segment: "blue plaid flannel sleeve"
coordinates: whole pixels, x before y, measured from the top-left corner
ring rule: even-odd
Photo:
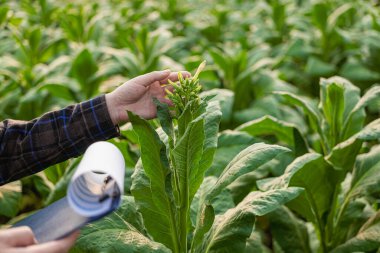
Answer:
[[[106,140],[115,137],[119,135],[119,128],[113,124],[108,111],[104,95],[92,99],[75,105],[69,106],[61,110],[53,111],[45,114],[39,118],[29,121],[7,120],[0,122],[0,185],[7,183],[38,172],[52,165],[82,154],[90,144],[97,141]]]

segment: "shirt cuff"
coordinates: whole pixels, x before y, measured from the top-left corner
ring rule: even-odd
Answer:
[[[81,108],[83,117],[85,122],[88,136],[94,141],[108,140],[109,139],[120,136],[120,132],[119,127],[114,125],[108,111],[108,108],[106,102],[105,95],[101,95],[93,99],[80,103]]]

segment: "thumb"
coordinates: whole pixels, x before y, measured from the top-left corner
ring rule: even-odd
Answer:
[[[9,246],[17,247],[21,247],[35,244],[36,240],[32,231],[30,228],[31,227],[23,226],[22,227],[18,227],[7,229],[3,231],[1,231],[0,236]]]
[[[168,68],[167,70],[159,71],[154,71],[137,77],[131,80],[132,81],[137,84],[147,87],[156,81],[159,81],[166,78],[170,75],[170,71]]]
[[[45,252],[54,253],[65,253],[69,251],[70,249],[74,244],[76,240],[79,235],[79,232],[75,232],[65,238],[59,240],[47,242],[45,243],[33,245],[23,249],[26,251],[21,251],[20,249],[20,252],[35,253]]]

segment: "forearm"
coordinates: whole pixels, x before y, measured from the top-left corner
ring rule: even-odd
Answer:
[[[104,96],[102,96],[85,102],[67,107],[61,110],[50,112],[45,114],[41,117],[27,122],[22,121],[6,120],[0,123],[0,185],[16,180],[22,177],[36,173],[52,165],[82,154],[90,144],[97,141],[109,139],[118,135],[118,129],[113,124],[109,114]]]

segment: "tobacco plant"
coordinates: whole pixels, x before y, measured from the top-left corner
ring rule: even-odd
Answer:
[[[304,215],[289,205],[260,218],[268,221],[269,229],[259,222],[247,241],[246,252],[261,252],[251,245],[265,241],[261,246],[277,252],[306,252],[319,250],[308,245],[325,245],[325,252],[358,236],[357,226],[362,225],[377,209],[376,183],[359,191],[348,184],[362,184],[363,180],[350,179],[371,166],[367,161],[377,154],[375,135],[371,125],[364,124],[378,117],[378,102],[369,103],[366,120],[349,127],[345,122],[354,122],[345,111],[342,117],[328,116],[327,110],[309,104],[308,99],[301,98],[307,105],[280,106],[280,100],[295,97],[301,93],[319,97],[319,78],[338,74],[350,80],[364,90],[380,80],[380,12],[377,1],[302,1],[275,0],[265,1],[169,1],[169,6],[156,1],[85,1],[22,0],[16,1],[0,0],[0,118],[31,119],[51,109],[59,108],[94,97],[127,78],[165,67],[176,69],[194,69],[201,58],[207,58],[214,63],[201,76],[204,91],[219,86],[201,95],[201,104],[205,95],[218,94],[211,100],[206,102],[206,113],[202,113],[204,130],[209,128],[214,100],[221,99],[222,116],[220,129],[230,129],[253,119],[248,125],[234,130],[226,130],[213,139],[216,132],[205,131],[206,138],[203,145],[202,154],[209,152],[213,164],[205,171],[206,177],[191,202],[187,246],[194,251],[200,249],[194,236],[197,223],[204,197],[222,174],[223,170],[240,151],[259,141],[284,145],[294,151],[283,153],[250,173],[240,176],[211,202],[216,218],[235,207],[252,191],[257,191],[256,181],[263,178],[280,176],[293,160],[311,152],[321,155],[330,168],[325,178],[336,178],[329,173],[339,171],[331,198],[328,180],[323,180],[326,199],[333,199],[328,210],[318,207],[319,221]],[[157,234],[140,207],[145,203],[129,195],[119,211],[104,220],[85,229],[78,245],[91,244],[89,237],[100,246],[89,251],[149,251],[170,249]],[[12,218],[40,208],[63,196],[73,168],[79,158],[52,167],[39,174],[0,188],[0,224],[12,222]],[[177,200],[178,188],[171,180],[178,165],[172,162],[168,135],[163,130],[165,123],[161,120],[161,128],[156,130],[167,152],[168,165],[165,170],[168,180],[166,184],[171,201]],[[122,136],[114,140],[123,151],[130,168],[135,167],[135,157],[131,159],[129,150],[138,153],[137,137],[124,138],[126,132],[122,129]],[[169,119],[173,126],[172,148],[180,143],[179,126],[183,120],[174,109]],[[311,107],[311,116],[303,117],[297,110]],[[146,165],[140,161],[138,165],[151,184]],[[127,176],[125,193],[130,194],[132,178]],[[376,90],[372,90],[361,99],[378,96]],[[362,108],[351,117],[362,119]],[[356,90],[346,98],[359,99]],[[377,180],[375,165],[372,175],[370,179]],[[359,234],[364,236],[367,230],[364,225]],[[179,210],[174,203],[173,214],[179,214]],[[376,232],[374,241],[363,240],[376,246]],[[365,251],[369,248],[358,246],[357,251]],[[159,107],[159,113],[165,115],[166,109]],[[119,242],[120,248],[108,250]],[[180,231],[178,223],[172,233]],[[352,192],[343,198],[346,189]],[[287,91],[276,95],[272,91]],[[345,99],[344,108],[351,104]],[[138,186],[134,177],[134,189]],[[217,142],[218,149],[213,151]]]
[[[79,240],[75,249],[79,252],[89,252],[107,250],[117,250],[124,253],[131,249],[148,252],[223,252],[236,250],[243,253],[246,248],[246,242],[253,230],[256,217],[269,213],[300,194],[303,189],[295,187],[263,192],[253,192],[236,205],[226,187],[239,177],[259,167],[282,153],[289,152],[287,148],[261,143],[253,144],[242,151],[228,164],[219,178],[213,177],[204,178],[205,171],[210,167],[216,149],[218,128],[221,116],[220,107],[218,101],[210,101],[211,97],[200,97],[199,71],[191,78],[184,78],[179,74],[179,84],[171,83],[174,87],[174,92],[167,95],[174,103],[173,109],[156,100],[158,117],[162,127],[155,130],[149,122],[130,112],[128,114],[140,143],[141,159],[137,164],[132,179],[131,191],[134,199],[129,198],[129,205],[133,205],[142,223],[135,227],[128,217],[124,217],[124,232],[132,230],[140,235],[133,238],[123,234],[118,238],[109,239],[113,242],[102,243],[93,239],[101,228],[106,237],[104,221],[90,225]],[[111,226],[107,226],[110,232],[115,232]]]
[[[380,89],[379,85],[372,86],[361,98],[359,89],[345,79],[337,77],[322,79],[320,83],[320,100],[318,106],[307,98],[284,92],[277,92],[284,102],[303,111],[308,119],[310,128],[306,130],[312,138],[305,138],[296,125],[267,116],[247,123],[236,129],[257,137],[262,137],[272,135],[281,143],[291,148],[298,157],[286,167],[283,175],[258,181],[258,188],[264,190],[285,189],[289,187],[301,187],[306,190],[298,197],[286,205],[290,209],[284,208],[282,212],[287,221],[279,216],[268,216],[269,230],[278,246],[284,252],[372,252],[380,247],[378,217],[379,213],[377,200],[380,192],[379,184],[380,180],[379,174],[380,168],[380,151],[378,143],[380,136],[380,119],[375,120],[366,125],[366,113],[365,108],[379,100]],[[311,223],[313,227],[310,238],[318,238],[317,246],[310,247],[309,238],[295,231],[306,231],[305,221]],[[280,232],[285,230],[294,237],[290,240]]]

